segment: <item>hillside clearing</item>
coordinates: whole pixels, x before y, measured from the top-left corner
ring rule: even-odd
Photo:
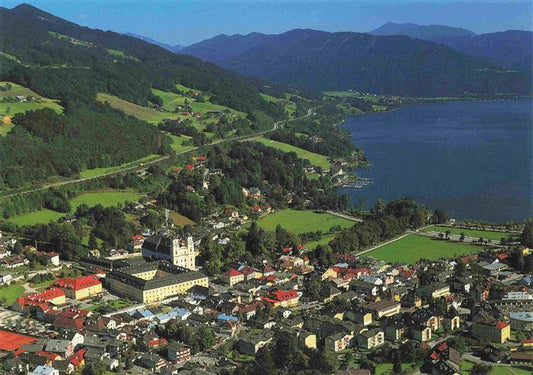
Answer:
[[[296,147],[289,144],[276,141],[268,139],[263,137],[260,137],[253,140],[256,141],[264,144],[264,145],[278,149],[284,152],[292,152],[296,153],[297,157],[301,159],[305,159],[309,161],[312,165],[321,167],[323,171],[329,170],[331,166],[327,156],[322,155],[305,150],[301,148]]]

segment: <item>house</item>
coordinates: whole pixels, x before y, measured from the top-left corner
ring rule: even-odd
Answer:
[[[238,349],[240,353],[247,355],[256,355],[258,350],[266,345],[272,341],[274,334],[271,330],[264,330],[253,334],[249,334],[243,335],[240,339],[238,343]]]
[[[28,372],[28,375],[59,375],[59,371],[53,367],[40,365],[33,370],[34,371]]]
[[[66,302],[65,294],[64,291],[58,288],[52,288],[39,293],[35,293],[30,295],[18,298],[15,302],[13,306],[13,310],[20,312],[24,312],[33,306],[39,306],[44,309],[47,307],[50,308],[50,304],[53,305],[64,305]]]
[[[421,325],[416,325],[412,327],[411,326],[412,337],[416,340],[422,342],[426,342],[431,340],[432,334],[432,329],[429,327],[419,324]]]
[[[335,352],[341,351],[351,346],[352,340],[354,336],[352,334],[344,332],[340,332],[327,336],[325,339],[325,348]]]
[[[341,296],[341,291],[329,283],[325,283],[322,287],[320,291],[320,297],[323,303],[327,303],[332,301],[336,296],[337,298],[340,294]]]
[[[472,336],[482,342],[493,342],[502,344],[507,341],[510,337],[510,324],[502,321],[491,322],[487,321],[482,321],[472,324]]]
[[[298,344],[301,349],[316,349],[316,335],[313,333],[303,330],[297,330],[297,338]]]
[[[524,312],[511,312],[510,317],[511,329],[515,330],[533,331],[533,312],[522,311]]]
[[[511,353],[509,360],[511,364],[531,366],[533,363],[533,353],[532,351],[528,351],[526,352],[515,352]]]
[[[54,282],[53,286],[61,288],[65,293],[67,297],[76,300],[80,300],[92,297],[102,293],[102,284],[94,275],[85,276],[74,278],[61,278]]]
[[[440,282],[434,282],[427,285],[421,287],[416,291],[420,296],[433,299],[444,297],[450,294],[450,285]]]
[[[264,299],[267,302],[271,303],[275,307],[294,307],[298,305],[299,301],[300,295],[297,291],[293,290],[279,290],[279,289],[270,293],[270,296]]]
[[[49,339],[46,343],[44,351],[53,353],[57,353],[59,355],[64,359],[71,357],[74,353],[74,349],[71,342],[67,340],[55,339]]]
[[[52,325],[56,330],[65,329],[77,331],[81,331],[84,327],[83,325],[86,318],[91,313],[84,310],[79,310],[70,308],[58,314],[53,321]]]
[[[159,355],[153,354],[143,354],[137,359],[136,364],[139,366],[149,370],[153,373],[158,373],[162,367],[163,368],[166,364],[165,362]]]
[[[505,270],[508,268],[507,264],[499,262],[500,261],[495,261],[495,262],[485,265],[482,267],[486,274],[491,275],[496,275],[500,272]]]
[[[445,328],[452,332],[460,328],[461,322],[461,320],[459,315],[455,313],[449,313],[444,316],[443,320],[443,324]]]
[[[244,275],[243,273],[239,271],[234,269],[230,269],[221,275],[221,279],[223,282],[232,286],[240,282],[244,281]]]
[[[453,279],[452,279],[450,283],[451,289],[452,291],[462,293],[470,293],[471,287],[472,289],[473,282],[472,280],[464,277],[457,277]]]
[[[179,363],[187,361],[191,358],[191,348],[183,343],[175,342],[171,342],[167,347],[167,357],[172,361],[176,361]]]
[[[345,312],[344,317],[345,320],[349,320],[352,321],[357,324],[360,325],[366,326],[372,323],[373,319],[372,318],[372,313],[361,309],[357,309],[357,310]]]
[[[385,323],[385,338],[390,341],[394,342],[398,341],[402,341],[405,337],[406,327],[404,322],[398,321],[394,321],[390,322]]]
[[[357,336],[357,341],[358,347],[369,350],[373,348],[384,344],[385,338],[384,332],[380,329],[376,328],[362,332],[361,334]]]
[[[5,285],[9,285],[13,278],[11,273],[7,271],[4,271],[0,272],[0,284]]]
[[[59,266],[60,264],[59,254],[55,252],[48,252],[41,251],[37,252],[37,254],[42,257],[46,257],[48,260],[48,264],[54,265],[55,266]]]
[[[398,302],[390,300],[383,300],[374,302],[364,305],[363,308],[373,313],[374,317],[378,319],[384,316],[389,317],[387,316],[392,316],[397,314],[400,312],[401,304]]]
[[[361,280],[352,280],[349,285],[351,290],[355,292],[360,294],[373,296],[377,296],[381,288],[378,285]]]

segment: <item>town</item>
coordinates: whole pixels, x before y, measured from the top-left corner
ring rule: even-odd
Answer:
[[[29,280],[11,305],[4,295],[1,316],[0,346],[3,374],[106,374],[114,372],[136,374],[216,374],[247,373],[260,363],[266,373],[272,373],[282,364],[268,357],[283,350],[284,364],[290,372],[312,368],[321,373],[351,374],[394,373],[460,374],[467,364],[475,374],[494,366],[530,369],[533,362],[533,311],[532,276],[519,269],[532,251],[526,247],[488,247],[480,252],[451,259],[419,260],[412,264],[399,262],[389,263],[372,258],[347,254],[335,254],[334,264],[325,267],[304,245],[280,249],[275,258],[258,257],[249,261],[231,261],[215,277],[208,277],[197,259],[202,247],[202,242],[165,227],[159,232],[134,235],[126,248],[107,257],[85,256],[76,261],[64,261],[54,252],[39,251],[29,244],[21,250],[16,238],[1,237],[2,290],[22,280]],[[42,266],[20,275],[16,269],[37,261]],[[227,222],[234,222],[239,215],[235,210],[226,212]],[[251,188],[246,193],[261,194]]]

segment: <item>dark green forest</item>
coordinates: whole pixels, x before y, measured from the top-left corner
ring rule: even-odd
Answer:
[[[138,39],[111,32],[89,29],[61,19],[28,5],[21,5],[11,9],[0,8],[0,47],[0,80],[11,81],[32,89],[40,95],[58,100],[65,109],[64,116],[45,111],[16,116],[12,120],[17,126],[4,138],[0,139],[0,188],[14,188],[54,176],[73,177],[85,168],[107,167],[138,159],[153,153],[164,154],[170,152],[169,140],[154,127],[95,102],[97,92],[108,93],[143,106],[161,104],[161,99],[153,95],[151,89],[174,90],[177,83],[209,93],[211,101],[263,118],[276,119],[284,115],[282,108],[261,98],[259,90],[265,83],[256,79],[249,79],[189,56],[180,56]]]

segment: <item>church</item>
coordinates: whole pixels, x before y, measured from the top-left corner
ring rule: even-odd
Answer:
[[[192,237],[182,238],[170,238],[158,235],[145,239],[141,250],[144,258],[150,260],[166,260],[177,266],[196,271],[194,242]]]

